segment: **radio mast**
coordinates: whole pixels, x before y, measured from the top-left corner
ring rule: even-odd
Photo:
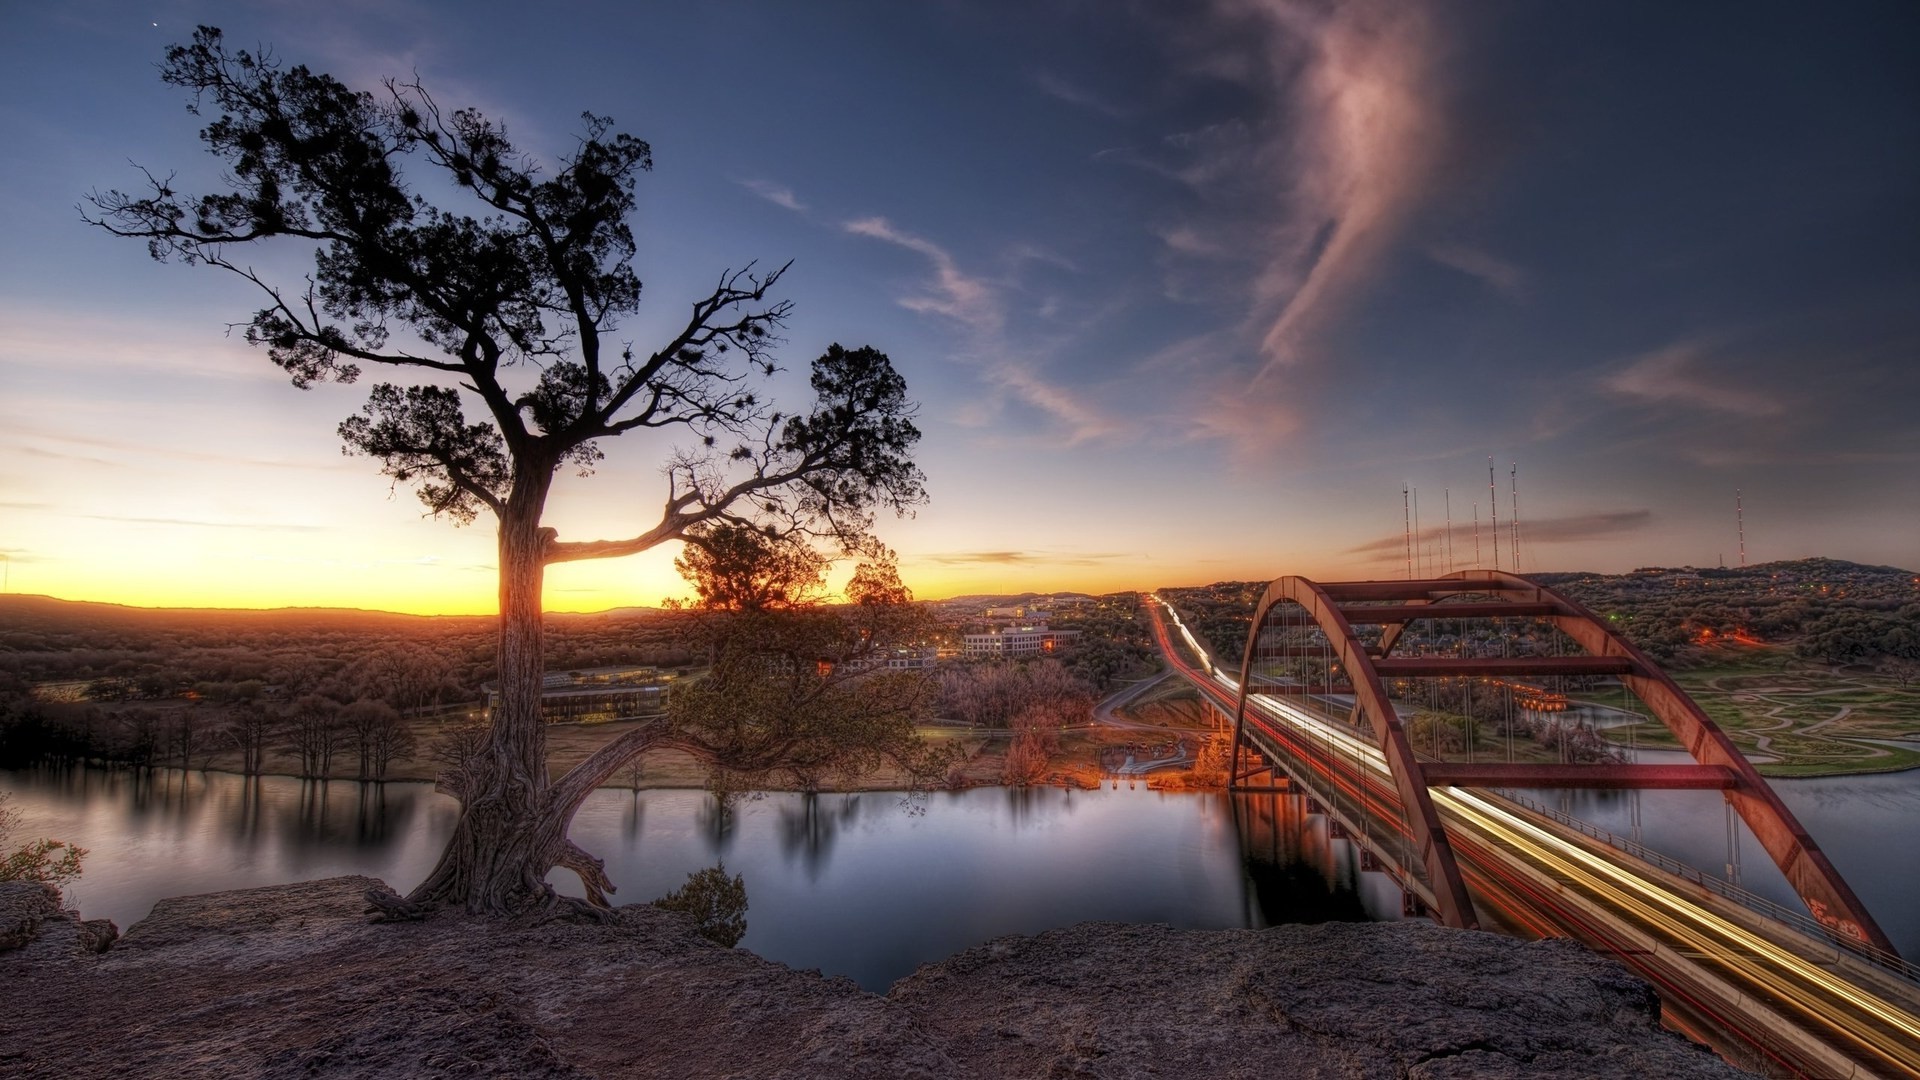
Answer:
[[[1409,503],[1409,487],[1403,483],[1403,530],[1406,540],[1406,559],[1408,580],[1414,580],[1413,565],[1411,522]]]
[[[1739,565],[1743,570],[1747,564],[1746,552],[1744,540],[1744,526],[1741,490],[1736,487],[1736,521],[1739,549]]]
[[[1497,490],[1493,457],[1489,454],[1488,461],[1491,523],[1493,559],[1494,564],[1493,569],[1497,572],[1500,568],[1499,550],[1500,550],[1497,513]]]

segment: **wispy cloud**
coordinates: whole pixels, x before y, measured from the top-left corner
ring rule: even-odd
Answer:
[[[1063,102],[1115,119],[1123,118],[1129,115],[1128,111],[1086,88],[1054,72],[1040,69],[1031,76],[1034,85],[1047,95]]]
[[[1403,244],[1417,214],[1440,188],[1440,166],[1453,137],[1439,61],[1446,44],[1425,4],[1410,0],[1356,0],[1335,4],[1293,0],[1214,0],[1201,19],[1187,18],[1174,30],[1193,75],[1237,83],[1255,103],[1240,114],[1166,136],[1152,149],[1124,147],[1100,156],[1146,169],[1187,187],[1189,210],[1150,227],[1162,244],[1163,292],[1170,300],[1229,310],[1232,323],[1164,351],[1205,354],[1179,394],[1186,431],[1225,443],[1235,461],[1268,457],[1313,418],[1308,390],[1325,379],[1298,375],[1364,361],[1328,355],[1324,342]]]
[[[327,531],[331,526],[308,524],[295,524],[260,522],[219,521],[186,518],[99,514],[80,514],[74,516],[86,519],[123,524],[145,524],[205,528],[311,532]]]
[[[931,263],[935,275],[926,289],[898,298],[897,303],[909,310],[953,320],[968,332],[978,355],[984,358],[983,375],[990,386],[1051,417],[1061,425],[1068,445],[1086,442],[1117,431],[1119,424],[1090,402],[1085,393],[1051,382],[1040,373],[1035,357],[1027,350],[1017,357],[1005,340],[1007,317],[1002,287],[985,277],[965,272],[948,249],[926,238],[898,228],[883,217],[876,216],[845,221],[841,228],[850,233],[884,242],[919,254]],[[961,409],[960,422],[971,425],[983,422],[996,410],[975,404]],[[1030,261],[1045,254],[1037,248],[1015,248],[1015,261]],[[1056,256],[1045,259],[1058,265],[1065,262]]]
[[[1066,441],[1070,445],[1082,443],[1114,433],[1119,426],[1116,421],[1088,403],[1084,393],[1045,381],[1034,372],[1014,362],[1005,360],[994,363],[988,370],[988,377],[993,384],[1011,391],[1017,398],[1049,414],[1064,424],[1067,431]]]
[[[901,306],[917,312],[938,314],[953,319],[982,334],[997,334],[1005,324],[1002,307],[987,281],[962,272],[956,261],[946,249],[925,238],[897,229],[886,218],[876,216],[843,222],[843,228],[850,233],[882,241],[923,255],[934,265],[936,275],[932,290],[898,299]]]
[[[1443,244],[1429,247],[1426,254],[1435,262],[1481,280],[1499,292],[1510,297],[1518,297],[1524,293],[1529,281],[1527,273],[1518,266],[1480,249],[1461,244]]]
[[[1123,553],[1057,553],[1017,550],[934,553],[920,556],[919,560],[940,565],[1028,565],[1051,566],[1090,566],[1113,560],[1134,557]]]
[[[1650,510],[1636,509],[1520,521],[1520,536],[1524,544],[1544,544],[1581,542],[1643,530],[1652,524],[1653,515]],[[1348,549],[1349,554],[1391,554],[1404,552],[1407,542],[1406,533],[1399,533],[1378,538]],[[1445,539],[1445,527],[1423,527],[1413,539],[1416,549]],[[1456,547],[1465,531],[1456,523],[1453,531]]]
[[[1680,406],[1751,418],[1774,417],[1786,412],[1785,402],[1743,381],[1737,372],[1715,373],[1705,370],[1717,346],[1712,340],[1697,338],[1677,342],[1641,355],[1601,380],[1602,388],[1619,397],[1648,404]]]
[[[1436,33],[1422,5],[1391,0],[1372,0],[1328,6],[1277,0],[1253,0],[1243,7],[1267,29],[1266,71],[1273,91],[1286,103],[1285,122],[1266,134],[1265,159],[1285,182],[1275,238],[1282,241],[1257,282],[1253,318],[1264,325],[1261,374],[1302,359],[1310,342],[1369,280],[1426,191],[1448,125],[1438,106],[1434,72]]]
[[[807,208],[790,188],[762,179],[748,179],[737,182],[743,187],[769,202],[795,212],[804,212]]]

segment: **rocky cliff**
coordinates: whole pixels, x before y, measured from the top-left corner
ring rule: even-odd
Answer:
[[[119,939],[58,909],[58,895],[38,885],[0,885],[0,1076],[125,1078],[138,1076],[885,1077],[1254,1076],[1321,1077],[1730,1077],[1744,1075],[1658,1026],[1655,995],[1616,964],[1563,941],[1531,944],[1424,924],[1285,926],[1262,931],[1175,931],[1162,926],[1091,924],[991,942],[922,968],[883,996],[704,941],[681,916],[640,905],[621,908],[610,922],[497,922],[448,915],[417,923],[368,925],[361,913],[367,878],[339,879],[167,900]]]

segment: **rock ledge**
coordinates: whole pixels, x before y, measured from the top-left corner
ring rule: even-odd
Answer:
[[[503,922],[444,915],[421,923],[367,925],[361,911],[369,878],[352,877],[165,900],[107,951],[40,886],[0,885],[0,963],[10,1007],[0,1011],[0,1077],[204,1076],[825,1077],[1084,1077],[1284,1075],[1290,1077],[1732,1077],[1746,1075],[1657,1025],[1658,999],[1620,966],[1568,942],[1525,943],[1425,924],[1284,926],[1262,931],[1178,931],[1155,925],[1091,924],[994,941],[921,968],[884,996],[703,941],[682,917],[642,905],[621,908],[609,924]]]

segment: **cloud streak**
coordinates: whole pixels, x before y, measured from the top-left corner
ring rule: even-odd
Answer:
[[[206,528],[275,531],[320,532],[330,530],[330,526],[307,524],[282,524],[259,522],[216,521],[182,518],[95,514],[80,514],[74,516],[86,519],[123,524],[143,524]]]
[[[1519,297],[1526,291],[1529,280],[1527,273],[1518,266],[1479,249],[1460,244],[1443,244],[1430,247],[1426,253],[1432,261],[1480,280],[1500,293],[1509,297]]]
[[[1024,565],[1047,566],[1095,566],[1108,561],[1132,557],[1123,553],[1082,553],[1063,555],[1021,550],[988,551],[936,553],[919,556],[919,560],[945,566],[980,565],[1020,566]]]
[[[1053,72],[1040,69],[1031,76],[1034,85],[1045,94],[1058,100],[1112,119],[1120,119],[1129,116],[1129,111],[1108,101],[1092,91]]]
[[[807,208],[790,188],[762,179],[738,180],[739,185],[767,201],[794,212],[805,212]]]
[[[1601,379],[1601,387],[1616,396],[1645,404],[1679,406],[1750,418],[1770,418],[1786,413],[1786,403],[1731,376],[1716,375],[1702,370],[1712,349],[1710,342],[1695,339],[1678,342],[1639,356],[1619,370]]]
[[[846,232],[896,246],[926,258],[935,274],[927,289],[897,299],[900,306],[917,313],[942,317],[958,324],[970,334],[979,353],[989,357],[983,374],[990,386],[1051,417],[1063,426],[1068,446],[1097,439],[1118,430],[1118,423],[1089,402],[1085,395],[1042,378],[1030,357],[1015,359],[1005,340],[1006,304],[999,287],[986,278],[965,272],[946,248],[926,238],[898,228],[882,216],[846,220],[841,226]],[[1059,266],[1066,261],[1033,247],[1016,248],[1016,259],[1042,258]],[[978,408],[966,411],[962,423],[985,419]]]
[[[1530,520],[1522,519],[1519,530],[1522,544],[1575,543],[1645,530],[1653,523],[1651,510],[1636,509]],[[1397,554],[1406,551],[1407,536],[1403,533],[1378,538],[1348,549],[1349,554]],[[1445,538],[1445,527],[1425,527],[1413,538],[1416,550]],[[1456,549],[1463,535],[1471,535],[1472,530],[1456,525],[1453,530]],[[1496,543],[1510,526],[1503,523]]]

